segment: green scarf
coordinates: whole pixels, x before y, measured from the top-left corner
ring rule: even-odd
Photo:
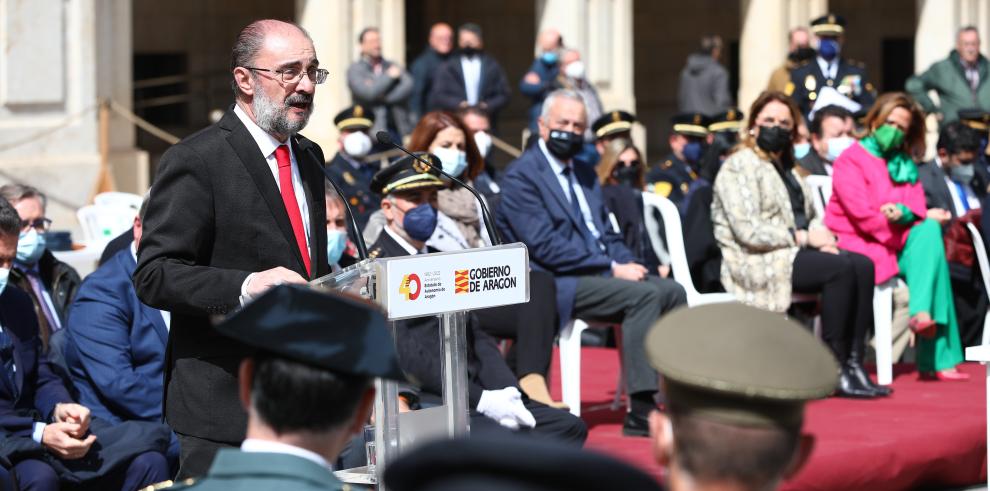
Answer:
[[[894,126],[885,124],[876,129],[872,134],[860,140],[860,144],[873,155],[886,161],[891,180],[896,183],[916,183],[918,179],[918,173],[917,166],[907,153],[899,150],[905,136],[903,132]]]

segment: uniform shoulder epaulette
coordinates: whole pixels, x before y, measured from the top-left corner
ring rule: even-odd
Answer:
[[[663,169],[670,169],[673,165],[673,164],[671,160],[667,160],[662,163],[661,162],[660,168]]]

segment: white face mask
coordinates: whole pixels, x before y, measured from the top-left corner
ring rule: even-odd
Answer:
[[[564,68],[564,72],[567,77],[574,79],[583,79],[585,75],[585,67],[582,61],[578,60],[573,62],[569,64]]]
[[[459,177],[463,172],[467,166],[466,157],[466,153],[455,148],[447,148],[439,147],[430,151],[441,160],[443,171],[455,177]]]
[[[345,153],[353,157],[360,158],[366,156],[370,151],[372,147],[372,142],[369,136],[365,133],[360,131],[351,133],[345,136],[343,144]]]
[[[492,145],[492,141],[491,136],[487,133],[483,131],[478,131],[474,133],[473,137],[480,154],[483,158],[487,157],[489,152]]]

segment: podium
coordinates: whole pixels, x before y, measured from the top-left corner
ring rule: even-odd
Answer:
[[[529,302],[529,259],[525,244],[513,244],[459,251],[395,257],[367,259],[349,267],[311,282],[312,287],[351,293],[375,300],[386,312],[392,334],[396,338],[395,321],[416,317],[439,316],[443,363],[443,405],[400,414],[398,410],[398,384],[393,381],[376,379],[374,466],[336,471],[337,477],[346,482],[379,485],[378,489],[384,489],[382,476],[389,463],[401,453],[422,442],[438,438],[452,438],[469,432],[469,422],[466,333],[468,312],[479,309]]]

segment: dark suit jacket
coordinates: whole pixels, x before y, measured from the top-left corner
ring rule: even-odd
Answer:
[[[561,325],[571,320],[578,277],[593,275],[611,275],[611,262],[624,263],[635,261],[635,257],[624,244],[623,237],[613,231],[608,218],[609,211],[606,206],[593,168],[585,165],[574,165],[575,177],[581,188],[591,211],[596,229],[601,233],[600,242],[606,247],[604,252],[585,226],[582,218],[576,214],[539,146],[534,144],[509,166],[501,182],[502,193],[496,223],[505,243],[521,242],[527,245],[532,268],[554,273],[557,289],[557,304]]]
[[[438,319],[434,316],[396,321],[395,340],[401,366],[404,372],[419,385],[422,391],[419,397],[438,403],[442,401],[442,372],[443,354]],[[495,341],[482,330],[473,313],[468,316],[468,328],[466,334],[470,409],[476,408],[483,390],[496,390],[508,387],[517,387],[517,379],[504,360]],[[383,232],[369,250],[369,257],[390,257],[409,256],[408,252],[387,233]]]
[[[829,176],[825,161],[813,148],[805,156],[798,160],[797,164],[809,175]]]
[[[370,191],[370,181],[378,164],[361,164],[367,167],[356,170],[339,152],[326,166],[334,177],[334,182],[340,187],[344,194],[343,198],[348,202],[351,209],[354,213],[360,231],[365,227],[371,214],[380,209],[381,197]]]
[[[828,79],[822,72],[816,58],[792,70],[791,75],[791,83],[793,87],[791,96],[798,105],[803,115],[807,117],[815,103],[818,93],[823,87],[831,86],[838,90],[844,81],[852,82],[858,80],[858,89],[854,88],[852,93],[842,94],[862,105],[862,111],[868,111],[875,101],[876,93],[874,86],[869,80],[865,69],[862,65],[852,63],[844,58],[839,58],[835,79]]]
[[[461,61],[461,56],[455,53],[439,68],[434,76],[432,89],[429,96],[428,103],[430,109],[456,110],[461,102],[467,99],[464,76]],[[497,61],[487,54],[481,53],[481,71],[479,93],[479,103],[485,103],[493,124],[500,110],[508,104],[511,91],[503,69]]]
[[[236,377],[240,360],[252,350],[217,333],[211,326],[209,315],[224,315],[239,307],[240,288],[250,273],[281,266],[307,276],[277,184],[256,142],[231,109],[220,121],[172,146],[162,157],[146,214],[134,281],[139,298],[150,307],[171,311],[171,329],[166,359],[164,412],[168,422],[177,433],[233,444],[243,439],[247,419],[238,399]],[[298,135],[291,138],[309,209],[312,278],[328,274],[324,184],[325,177],[317,167],[326,161],[318,145]]]
[[[101,266],[108,261],[121,250],[128,249],[133,241],[133,227],[111,240],[105,247],[98,262],[98,266]]]
[[[919,179],[922,183],[926,199],[927,208],[941,208],[950,211],[953,218],[958,218],[948,185],[945,181],[946,175],[945,171],[932,160],[918,166]],[[981,201],[987,196],[990,183],[990,173],[980,165],[974,163],[975,175],[970,185],[976,197]]]
[[[93,415],[113,423],[128,420],[161,421],[163,387],[162,383],[168,331],[160,311],[142,304],[136,295],[131,277],[136,267],[129,246],[112,257],[84,281],[70,310],[68,328],[69,339],[65,347],[65,358],[73,384],[78,392],[78,402],[91,409]]]

